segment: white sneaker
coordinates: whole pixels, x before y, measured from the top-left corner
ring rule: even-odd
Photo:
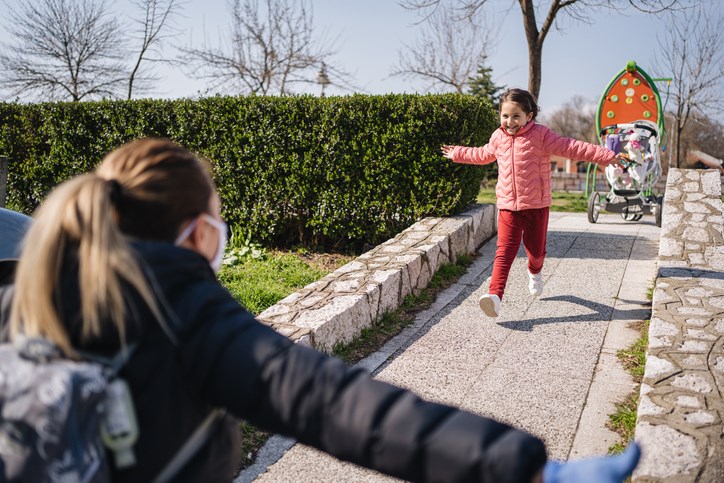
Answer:
[[[528,271],[529,279],[529,290],[530,294],[537,297],[543,293],[544,284],[542,271],[536,274],[532,274]]]
[[[497,295],[493,294],[485,294],[480,297],[479,301],[479,305],[482,311],[489,317],[498,317],[500,309],[501,300]]]

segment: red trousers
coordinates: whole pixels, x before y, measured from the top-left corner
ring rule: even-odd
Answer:
[[[546,253],[546,245],[549,214],[549,207],[519,211],[499,210],[498,217],[498,231],[497,246],[489,290],[489,294],[496,294],[502,299],[510,270],[522,240],[528,259],[528,271],[534,274],[539,273],[542,269]]]

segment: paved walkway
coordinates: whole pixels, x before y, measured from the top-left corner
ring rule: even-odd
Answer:
[[[481,248],[480,255],[464,277],[438,297],[436,304],[418,317],[416,323],[360,364],[375,372],[377,378],[411,389],[427,398],[454,405],[513,424],[544,438],[552,458],[565,459],[605,453],[618,436],[604,428],[609,414],[614,411],[614,403],[636,387],[617,362],[616,350],[627,347],[639,334],[628,325],[649,317],[651,307],[646,293],[653,287],[660,230],[650,215],[637,222],[624,222],[619,215],[601,213],[597,224],[589,224],[585,214],[551,213],[547,259],[543,270],[546,287],[540,300],[528,295],[525,257],[522,248],[512,268],[499,319],[488,319],[478,309],[477,298],[487,291],[496,241],[492,239]],[[251,481],[393,481],[381,475],[341,462],[302,445],[295,445],[279,459],[279,454],[291,445],[291,441],[275,437],[258,464],[241,474],[236,482]]]

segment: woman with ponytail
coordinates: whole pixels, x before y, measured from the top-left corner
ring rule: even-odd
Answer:
[[[140,431],[135,447],[136,465],[112,469],[113,482],[153,482],[199,427],[212,428],[196,453],[177,472],[172,481],[232,481],[237,464],[239,430],[235,418],[242,418],[267,431],[284,434],[343,459],[409,481],[541,482],[547,457],[542,440],[504,424],[444,405],[425,402],[410,392],[372,379],[365,371],[348,367],[337,359],[297,345],[254,319],[218,282],[215,275],[224,252],[227,228],[220,216],[220,201],[206,166],[181,146],[166,140],[146,139],[129,143],[110,153],[95,172],[63,183],[43,202],[25,239],[14,285],[0,288],[0,322],[12,335],[41,336],[53,341],[69,357],[91,353],[110,357],[132,343],[134,350],[120,373],[130,388]],[[547,464],[548,481],[620,481],[631,472],[638,458],[636,451],[624,457],[592,459],[566,465]],[[225,409],[227,417],[210,419],[217,409]]]

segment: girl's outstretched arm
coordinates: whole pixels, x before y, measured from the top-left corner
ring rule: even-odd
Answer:
[[[494,141],[491,137],[491,142],[481,147],[472,147],[448,145],[441,146],[441,152],[444,157],[457,163],[482,165],[494,162],[496,159],[494,147]]]
[[[617,160],[618,156],[612,151],[604,147],[562,136],[547,128],[543,128],[547,130],[542,137],[543,147],[546,153],[566,157],[571,159],[580,160],[596,163],[605,166],[612,164],[619,164]]]

